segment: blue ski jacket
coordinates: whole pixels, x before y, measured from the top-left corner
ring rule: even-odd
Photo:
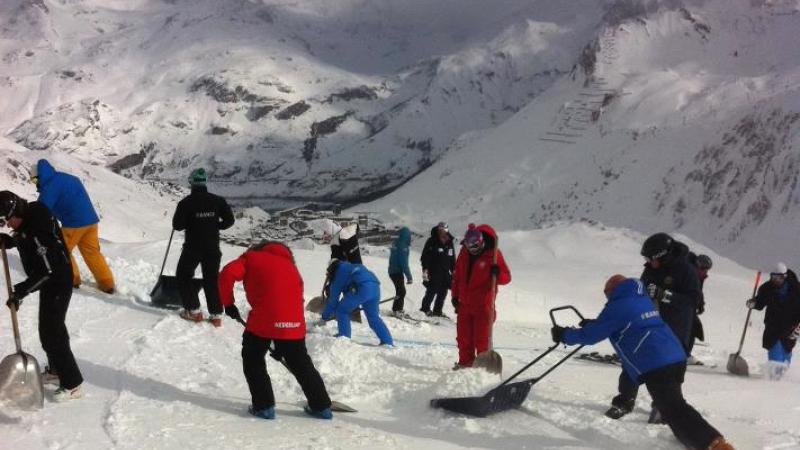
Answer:
[[[410,281],[412,277],[409,265],[409,260],[411,233],[408,227],[404,227],[400,229],[399,234],[392,246],[390,252],[388,272],[391,275],[400,273],[405,274],[406,279]]]
[[[354,264],[342,261],[341,260],[331,281],[329,295],[326,306],[322,314],[323,319],[332,317],[340,299],[341,294],[359,295],[368,292],[374,292],[374,289],[365,289],[365,285],[370,284],[378,286],[380,285],[378,278],[364,266],[360,264]],[[361,303],[366,302],[370,298],[363,298]]]
[[[578,344],[591,345],[608,338],[622,362],[623,368],[629,377],[636,383],[642,375],[659,368],[686,360],[686,355],[682,345],[670,328],[662,319],[654,306],[643,285],[639,280],[627,279],[614,289],[609,297],[608,301],[598,317],[581,328],[566,328],[563,339],[565,344],[571,345]]]
[[[79,178],[72,175],[56,171],[46,159],[40,159],[37,163],[37,168],[39,197],[38,201],[44,204],[61,223],[64,228],[80,228],[98,223],[99,220],[88,194]]]

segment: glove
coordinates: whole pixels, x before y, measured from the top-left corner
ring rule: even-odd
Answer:
[[[705,310],[705,304],[703,303],[696,308],[696,314],[699,315],[703,314]]]
[[[243,321],[242,317],[239,310],[236,305],[232,304],[233,305],[226,306],[224,310],[225,314],[232,319],[236,320],[237,321]]]
[[[757,301],[755,298],[752,298],[746,301],[746,306],[748,309],[752,309],[756,307]]]
[[[554,325],[551,329],[551,334],[553,341],[557,344],[563,342],[563,337],[565,330],[565,328],[557,325]]]
[[[430,281],[429,277],[429,273],[427,270],[423,270],[422,274],[422,278],[424,282],[428,282]]]
[[[495,277],[498,277],[500,272],[500,269],[498,265],[497,264],[493,264],[490,268],[490,274]]]
[[[453,306],[455,313],[458,314],[458,310],[459,302],[458,298],[452,297],[451,299],[451,303]]]
[[[408,278],[406,284],[409,285],[413,284],[413,280],[412,278]]]
[[[667,304],[671,303],[671,301],[673,293],[669,290],[662,290],[661,292],[661,296],[660,301],[663,303]]]
[[[652,283],[647,286],[647,291],[650,297],[657,302],[670,303],[672,294],[671,291],[667,291]]]
[[[18,296],[17,295],[17,294],[12,292],[11,296],[9,298],[6,303],[7,307],[11,308],[13,307],[15,311],[18,311],[20,306],[22,302],[22,298]]]
[[[584,327],[594,321],[594,319],[587,319],[583,318],[579,323],[579,324],[580,327]]]
[[[800,336],[800,324],[798,324],[798,325],[792,332],[788,337],[791,340],[797,340]]]

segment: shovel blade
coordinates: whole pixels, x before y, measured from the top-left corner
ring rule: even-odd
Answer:
[[[331,405],[331,410],[335,412],[340,412],[353,413],[358,412],[356,409],[348,405],[334,400]]]
[[[749,368],[746,360],[737,353],[729,354],[729,358],[727,364],[727,368],[728,372],[732,374],[746,377],[749,376]]]
[[[491,414],[517,408],[522,404],[527,397],[536,379],[530,379],[522,381],[508,384],[493,389],[481,397],[443,398],[435,399],[431,400],[431,406],[462,414],[478,417],[485,417]]]
[[[502,373],[502,358],[495,350],[488,350],[488,351],[478,354],[473,363],[473,368],[482,368],[491,373],[500,374]]]
[[[24,410],[31,410],[42,409],[44,402],[44,392],[40,367],[37,360],[32,355],[22,352],[6,356],[0,363],[0,400],[8,404],[14,405],[18,408]]]
[[[325,303],[323,297],[317,296],[308,301],[306,305],[306,310],[317,314],[321,314],[325,307]]]

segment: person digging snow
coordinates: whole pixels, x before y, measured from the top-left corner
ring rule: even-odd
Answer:
[[[222,307],[219,298],[217,280],[221,257],[219,232],[231,227],[235,220],[229,204],[222,197],[209,193],[206,186],[207,176],[204,169],[200,168],[192,171],[189,177],[191,193],[179,202],[173,217],[173,229],[185,232],[185,240],[176,270],[176,277],[184,309],[179,316],[187,321],[198,322],[204,320],[200,307],[197,289],[192,286],[196,266],[201,265],[204,291],[211,323],[216,327],[221,326]]]
[[[730,450],[734,447],[690,405],[684,399],[681,388],[686,369],[686,356],[683,345],[672,330],[662,319],[641,281],[617,274],[608,279],[603,289],[607,302],[596,320],[584,319],[579,328],[566,328],[556,325],[551,330],[553,342],[569,345],[592,345],[607,338],[622,362],[624,373],[633,385],[645,384],[657,409],[661,412],[663,421],[669,426],[678,440],[689,449]]]
[[[71,259],[73,287],[78,288],[81,283],[80,273],[72,252],[76,246],[97,283],[98,289],[112,295],[115,290],[114,277],[100,248],[98,233],[99,218],[92,204],[89,196],[81,180],[72,175],[56,171],[46,159],[40,159],[31,171],[31,180],[36,186],[39,193],[38,201],[44,204],[61,223],[65,244]]]
[[[304,408],[306,413],[317,418],[332,419],[331,402],[324,383],[308,354],[305,341],[306,327],[303,309],[303,281],[295,263],[291,250],[284,243],[265,241],[252,247],[237,259],[227,264],[219,275],[219,294],[227,316],[243,323],[241,315],[235,304],[233,290],[235,282],[243,281],[246,297],[252,309],[248,316],[242,341],[242,362],[252,401],[249,411],[252,415],[267,419],[275,419],[275,400],[264,357],[274,343],[271,357],[284,362],[302,388],[308,403]]]
[[[788,369],[791,362],[792,352],[800,333],[800,284],[795,273],[787,268],[784,263],[778,263],[770,274],[770,279],[759,287],[756,296],[745,303],[748,308],[759,310],[766,308],[764,319],[765,328],[762,339],[762,347],[768,351],[767,373],[771,380],[780,380]]]
[[[709,275],[708,274],[713,265],[711,258],[704,254],[696,255],[690,251],[689,256],[689,261],[695,267],[700,285],[701,297],[695,312],[695,315],[692,327],[692,334],[687,351],[689,364],[702,363],[691,355],[694,347],[695,341],[704,341],[704,329],[700,317],[705,311],[705,296],[703,292],[704,284]]]
[[[489,337],[490,327],[496,319],[495,299],[498,286],[510,283],[511,274],[500,250],[496,248],[497,234],[489,225],[478,225],[470,224],[462,242],[463,245],[456,261],[452,284],[452,303],[457,312],[456,337],[459,353],[459,359],[455,368],[471,367],[477,355],[489,350]],[[495,291],[492,292],[492,276],[496,277]],[[493,264],[494,252],[497,252],[497,263]]]
[[[7,225],[14,231],[12,235],[0,233],[5,249],[17,248],[24,270],[28,278],[13,286],[13,293],[6,303],[9,308],[19,309],[24,297],[39,290],[39,337],[49,362],[49,370],[42,377],[50,381],[57,381],[59,386],[52,397],[54,401],[61,402],[82,397],[82,386],[83,378],[71,349],[69,335],[65,322],[72,294],[72,267],[66,245],[59,224],[45,205],[39,201],[29,203],[10,191],[1,191],[0,199],[0,227]]]
[[[327,299],[326,305],[322,313],[321,324],[336,317],[339,336],[351,338],[351,329],[350,314],[359,307],[363,309],[370,327],[379,339],[381,345],[393,346],[393,339],[387,327],[381,318],[379,310],[380,294],[380,284],[376,276],[364,266],[360,264],[353,264],[336,259],[332,259],[329,263],[325,282]]]
[[[406,293],[406,289],[404,285],[404,276],[407,284],[412,284],[413,280],[409,265],[409,258],[411,237],[411,233],[408,227],[402,227],[399,231],[398,236],[391,247],[389,261],[388,273],[395,289],[395,296],[392,307],[392,312],[395,316],[402,317],[406,315],[404,312],[404,301]]]

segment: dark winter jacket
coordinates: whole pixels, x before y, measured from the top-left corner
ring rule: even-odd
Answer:
[[[338,231],[333,238],[331,245],[331,259],[336,259],[354,264],[362,264],[358,239],[360,230],[357,225],[349,225]]]
[[[208,193],[206,186],[193,186],[191,194],[179,202],[173,217],[173,229],[180,231],[185,230],[185,247],[190,250],[203,252],[210,251],[219,251],[219,231],[229,228],[234,224],[234,217],[230,207],[223,197]]]
[[[406,280],[411,281],[412,277],[409,265],[409,259],[411,234],[409,228],[404,227],[400,229],[398,236],[391,247],[389,261],[388,273],[391,275],[400,274],[405,274]]]
[[[766,309],[764,320],[765,326],[762,341],[763,348],[771,349],[779,339],[786,350],[791,352],[797,340],[788,339],[790,334],[800,323],[800,284],[796,275],[793,271],[789,270],[782,288],[778,288],[770,281],[761,285],[757,292],[755,309],[760,310]]]
[[[48,284],[67,284],[72,282],[72,268],[61,230],[58,223],[45,205],[39,202],[32,202],[25,205],[22,215],[22,226],[11,235],[2,235],[6,248],[17,248],[25,272],[28,278],[14,286],[14,292],[20,299]]]
[[[56,171],[46,159],[40,159],[37,163],[38,182],[37,186],[39,193],[38,201],[44,204],[61,223],[66,228],[77,228],[84,227],[98,223],[99,219],[89,197],[80,179],[72,175]]]
[[[489,225],[480,225],[476,228],[482,232],[485,244],[484,251],[476,256],[471,255],[463,245],[458,256],[452,282],[452,298],[458,300],[458,313],[464,312],[483,314],[488,314],[494,312],[494,303],[497,287],[511,282],[511,274],[501,251],[496,248],[496,233]],[[492,292],[491,285],[492,281],[491,268],[495,251],[497,251],[497,261],[499,272],[496,282],[495,292]]]
[[[644,374],[663,367],[686,360],[684,348],[670,328],[664,322],[655,308],[642,283],[634,279],[628,279],[617,286],[608,297],[608,301],[598,317],[580,329],[568,328],[564,331],[563,342],[569,345],[591,345],[608,338],[619,356],[626,374],[635,382]]]
[[[359,264],[353,264],[346,262],[340,262],[330,282],[330,287],[326,306],[322,313],[322,318],[327,319],[333,317],[334,312],[342,294],[358,295],[361,290],[366,290],[365,285],[370,284],[370,291],[375,287],[380,285],[378,278],[364,266]]]
[[[437,231],[438,227],[433,227],[431,231],[431,235],[427,240],[424,246],[421,256],[421,263],[423,271],[428,271],[428,286],[434,289],[443,286],[450,287],[452,280],[452,274],[455,267],[455,253],[452,235],[448,233],[446,242],[442,243],[438,236]]]
[[[243,281],[247,300],[252,309],[247,318],[246,330],[261,338],[288,340],[299,340],[305,338],[306,330],[303,307],[303,281],[288,248],[281,244],[273,243],[256,250],[248,250],[237,259],[227,264],[219,274],[219,294],[223,306],[234,305],[233,287],[236,281]]]
[[[662,264],[657,270],[647,263],[640,279],[646,287],[652,283],[660,288],[672,292],[669,300],[665,299],[656,306],[662,317],[683,344],[685,349],[688,349],[691,342],[695,314],[702,297],[699,281],[695,267],[688,260],[688,248],[682,243],[675,241],[670,251],[662,260]]]

